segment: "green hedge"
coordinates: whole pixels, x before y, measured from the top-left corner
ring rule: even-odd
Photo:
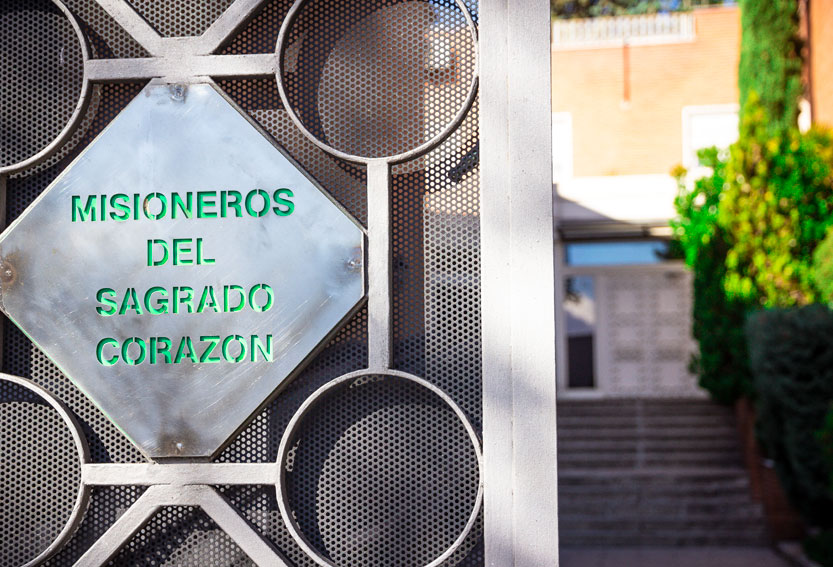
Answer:
[[[800,308],[765,310],[751,315],[746,326],[752,372],[757,393],[758,437],[767,456],[774,460],[779,478],[789,498],[803,517],[813,525],[825,528],[833,527],[833,499],[831,495],[831,464],[826,457],[823,441],[818,432],[823,429],[833,396],[833,312],[824,305],[812,305]]]
[[[798,102],[803,93],[801,52],[802,43],[799,37],[799,3],[795,0],[740,0],[742,34],[739,73],[739,82],[741,113],[745,113],[747,104],[752,93],[756,93],[764,110],[771,119],[765,125],[771,135],[796,127],[798,114]]]
[[[829,229],[827,234],[821,243],[815,249],[813,255],[813,281],[815,286],[818,291],[821,301],[829,305],[833,304],[833,230]]]
[[[775,135],[768,133],[769,115],[752,92],[741,121],[740,139],[731,149],[731,155],[726,168],[727,186],[720,204],[719,219],[729,242],[725,288],[730,297],[765,307],[786,307],[817,302],[818,296],[813,277],[813,252],[833,222],[833,138],[828,130],[816,129],[804,134],[793,128]]]
[[[675,172],[680,189],[675,205],[677,217],[672,223],[675,239],[683,250],[685,262],[693,270],[693,335],[699,346],[697,355],[692,358],[691,370],[698,376],[699,384],[717,401],[728,404],[740,397],[751,393],[751,384],[743,326],[745,318],[745,304],[740,300],[727,298],[724,292],[725,262],[728,249],[724,230],[717,224],[718,208],[725,183],[726,161],[715,147],[699,151],[700,164],[711,168],[712,174],[696,180],[691,189],[685,187],[685,170]]]

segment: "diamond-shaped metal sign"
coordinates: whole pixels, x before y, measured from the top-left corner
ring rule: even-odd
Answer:
[[[202,457],[211,456],[358,304],[364,293],[362,229],[211,85],[174,86],[150,84],[0,237],[0,308],[151,458],[179,456]]]

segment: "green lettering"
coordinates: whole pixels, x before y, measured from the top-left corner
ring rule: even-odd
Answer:
[[[199,341],[205,342],[209,342],[209,346],[205,349],[200,357],[200,363],[217,363],[221,362],[220,356],[210,356],[218,344],[220,339],[220,336],[201,336]]]
[[[191,265],[195,262],[191,259],[185,259],[180,256],[184,254],[190,254],[193,249],[186,245],[192,243],[192,239],[173,239],[173,265]]]
[[[241,217],[242,215],[241,207],[242,197],[241,193],[237,191],[232,190],[230,191],[225,191],[221,192],[221,214],[222,218],[226,218],[228,208],[233,209],[236,217]],[[228,198],[234,196],[234,201],[229,201]]]
[[[175,314],[179,313],[179,306],[184,305],[187,309],[187,313],[193,313],[193,289],[187,286],[173,287],[173,313]],[[182,292],[182,296],[178,295]]]
[[[148,262],[147,264],[149,267],[163,265],[168,261],[169,256],[168,245],[166,240],[154,239],[147,241]],[[157,261],[153,260],[153,247],[155,245],[161,247],[163,254],[161,260]]]
[[[103,350],[106,345],[112,345],[118,348],[118,341],[112,338],[104,338],[97,344],[96,351],[96,356],[99,363],[104,366],[111,366],[115,364],[118,360],[118,355],[114,354],[111,358],[105,360],[103,357]]]
[[[132,309],[139,315],[143,314],[142,308],[137,298],[136,290],[133,288],[127,288],[119,311],[119,315],[124,315],[127,311]]]
[[[274,296],[272,288],[266,284],[257,284],[250,289],[248,298],[250,307],[257,312],[264,312],[269,310],[273,304]],[[256,303],[256,295],[259,290],[263,290],[267,294],[266,303],[261,305]]]
[[[203,313],[206,308],[209,307],[215,312],[219,312],[214,290],[212,286],[206,286],[203,292],[197,309],[197,313]],[[210,304],[208,303],[210,299]]]
[[[156,192],[146,196],[143,202],[143,210],[145,217],[151,220],[157,220],[166,216],[168,207],[168,201],[164,194]],[[150,213],[150,203],[153,198],[156,198],[160,203],[160,211],[157,213]]]
[[[249,192],[246,197],[245,202],[246,211],[250,216],[257,217],[263,217],[268,211],[270,202],[268,193],[264,190],[260,189],[256,189]],[[255,196],[260,196],[263,201],[262,209],[259,211],[255,210],[253,206],[252,201]]]
[[[128,195],[119,193],[121,194],[116,194],[110,197],[110,207],[119,212],[110,212],[110,218],[117,221],[124,221],[129,219],[130,214],[129,199],[130,199]]]
[[[177,219],[177,209],[182,212],[186,219],[191,219],[193,216],[193,196],[191,192],[186,192],[186,200],[184,204],[182,198],[178,193],[175,192],[171,194],[172,200],[172,218]]]
[[[71,200],[72,204],[72,222],[80,221],[83,222],[89,220],[96,221],[97,197],[92,195],[87,197],[86,203],[82,209],[81,204],[81,196],[72,196]]]
[[[257,352],[259,352],[265,361],[273,361],[272,339],[272,335],[266,335],[266,344],[264,345],[259,336],[251,335],[251,362],[257,362]]]
[[[195,363],[199,362],[194,351],[193,343],[190,337],[187,336],[182,338],[178,347],[176,356],[173,363],[178,364],[186,357],[184,353],[185,349],[188,348],[188,354],[187,356],[191,362]]]
[[[273,210],[276,215],[283,216],[288,216],[293,213],[295,207],[294,203],[289,198],[294,197],[294,194],[290,189],[282,188],[275,191],[273,195],[273,199],[276,205]]]
[[[226,361],[238,363],[244,360],[246,356],[246,343],[243,337],[239,335],[230,335],[225,338],[222,345],[222,351],[223,357]],[[230,350],[231,343],[235,341],[240,345],[240,351],[237,356],[232,356]]]
[[[166,314],[168,311],[168,301],[167,297],[168,293],[165,288],[158,286],[154,286],[147,290],[144,296],[144,306],[146,311],[151,314]],[[158,294],[159,297],[154,304],[152,295]]]
[[[205,258],[203,251],[203,238],[196,238],[196,265],[208,265],[213,264],[217,261],[215,259]]]
[[[224,286],[224,295],[223,312],[239,312],[245,307],[245,296],[243,288],[238,285],[230,285],[228,286]],[[239,301],[238,305],[234,307],[230,307],[229,291],[236,291],[239,295]]]
[[[217,212],[209,212],[204,209],[217,206],[215,201],[217,193],[216,191],[201,191],[197,193],[197,217],[201,219],[204,218],[217,218]]]
[[[171,357],[170,348],[172,344],[170,339],[166,337],[150,337],[150,364],[157,364],[157,358],[160,354],[164,359],[165,363],[170,364],[171,362]]]
[[[96,300],[103,305],[105,305],[109,308],[96,307],[96,311],[99,315],[106,316],[110,316],[116,314],[117,305],[116,301],[108,297],[109,296],[115,298],[116,294],[115,290],[108,288],[101,288],[96,294]]]
[[[121,352],[122,360],[127,364],[132,366],[141,364],[145,360],[147,350],[146,343],[141,338],[133,337],[126,340],[122,345]],[[134,359],[129,356],[129,347],[133,344],[138,345],[140,351],[138,357]]]

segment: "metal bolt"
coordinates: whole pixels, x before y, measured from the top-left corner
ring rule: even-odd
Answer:
[[[358,253],[352,257],[346,264],[349,271],[356,271],[360,269],[362,265],[362,256]]]
[[[7,284],[14,282],[16,278],[16,272],[13,266],[7,262],[3,262],[0,266],[0,281]]]
[[[176,84],[171,87],[171,98],[176,101],[180,101],[184,100],[186,92],[186,87],[180,84]]]

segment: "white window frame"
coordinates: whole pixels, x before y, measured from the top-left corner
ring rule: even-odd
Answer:
[[[738,121],[739,107],[738,103],[729,103],[727,104],[699,105],[685,106],[682,110],[682,163],[685,168],[689,170],[696,169],[699,165],[696,153],[699,148],[695,148],[692,140],[693,130],[693,120],[698,116],[721,115],[732,115]]]

